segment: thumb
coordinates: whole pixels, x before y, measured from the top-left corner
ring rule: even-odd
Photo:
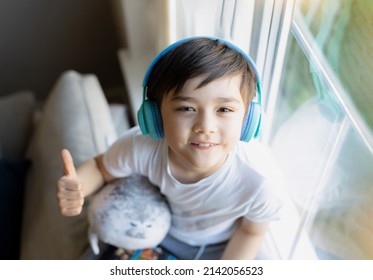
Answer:
[[[76,177],[76,170],[74,164],[73,159],[70,152],[66,149],[62,149],[61,152],[61,157],[63,164],[63,174],[66,176],[72,176]]]

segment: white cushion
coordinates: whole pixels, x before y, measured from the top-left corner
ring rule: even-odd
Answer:
[[[123,104],[111,104],[110,107],[111,114],[113,121],[114,125],[115,125],[118,136],[119,137],[120,136],[130,128],[130,124],[128,118],[128,113],[127,106]]]
[[[47,100],[39,122],[36,128],[28,150],[27,156],[32,162],[26,186],[21,255],[21,259],[78,259],[83,252],[88,247],[87,232],[88,225],[85,206],[82,214],[76,217],[65,218],[59,213],[56,201],[56,183],[62,172],[62,163],[60,157],[60,149],[65,148],[69,149],[73,156],[76,165],[104,151],[111,143],[117,139],[117,134],[111,116],[109,107],[96,75],[82,75],[74,71],[69,71],[62,74],[52,90]]]

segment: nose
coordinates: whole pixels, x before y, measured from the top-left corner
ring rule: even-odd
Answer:
[[[208,134],[216,132],[217,128],[216,126],[217,122],[216,117],[214,114],[209,112],[203,111],[204,112],[199,112],[196,117],[193,129],[194,132],[204,134]]]

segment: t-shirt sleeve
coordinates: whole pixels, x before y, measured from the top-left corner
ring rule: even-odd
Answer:
[[[256,140],[254,140],[247,143],[240,143],[239,149],[241,157],[251,165],[262,177],[262,181],[255,194],[245,217],[251,221],[258,222],[267,222],[273,220],[278,220],[282,216],[281,211],[283,202],[282,201],[282,192],[285,186],[282,174],[268,147]]]
[[[133,139],[136,134],[136,129],[132,128],[122,135],[118,140],[114,142],[104,154],[103,157],[103,163],[106,169],[112,176],[119,177],[124,177],[128,176],[133,173],[133,167],[131,163],[132,154],[133,146]]]
[[[256,222],[268,222],[274,220],[279,220],[281,217],[282,201],[278,193],[278,190],[275,189],[275,186],[270,183],[269,180],[264,180],[261,188],[257,192],[254,197],[247,214],[245,216],[248,220]]]
[[[125,177],[135,173],[146,175],[146,171],[151,163],[150,159],[152,158],[155,152],[154,145],[154,141],[149,137],[142,135],[140,130],[137,126],[129,130],[120,137],[103,155],[103,163],[106,169],[112,176],[119,177]]]

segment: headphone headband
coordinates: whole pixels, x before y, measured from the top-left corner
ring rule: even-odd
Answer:
[[[223,39],[215,37],[209,36],[196,36],[192,37],[188,37],[175,42],[170,45],[164,49],[153,59],[148,68],[145,74],[142,85],[144,98],[146,98],[146,91],[149,79],[150,76],[156,64],[166,55],[174,49],[186,42],[192,39],[203,38],[210,39],[222,43],[226,45],[231,49],[241,54],[246,60],[250,65],[254,72],[257,88],[257,103],[261,106],[261,87],[260,76],[256,66],[252,58],[241,49],[237,46]]]

